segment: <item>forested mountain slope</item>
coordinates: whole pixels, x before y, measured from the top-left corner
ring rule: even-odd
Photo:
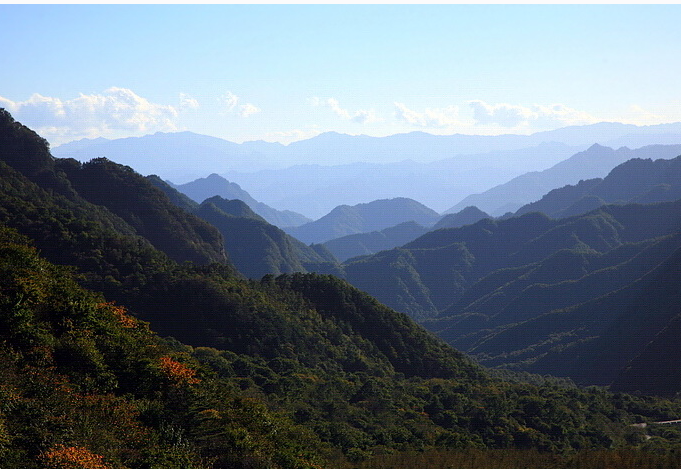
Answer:
[[[455,228],[474,223],[482,219],[491,217],[489,215],[478,208],[474,206],[468,206],[455,213],[445,213],[438,222],[434,225],[432,229],[435,230],[442,228]]]
[[[113,213],[119,216],[135,229],[138,234],[146,238],[157,248],[179,262],[187,260],[200,264],[226,261],[222,239],[218,230],[175,206],[156,188],[143,177],[131,169],[102,158],[82,164],[74,160],[56,160],[55,169],[64,173],[76,192],[91,203],[108,208]]]
[[[535,212],[506,220],[486,220],[460,228],[433,231],[400,248],[349,261],[345,266],[348,281],[397,309],[423,320],[430,317],[424,325],[455,346],[475,355],[482,363],[493,366],[512,366],[519,369],[570,377],[584,384],[610,384],[621,370],[672,320],[675,296],[635,294],[681,245],[678,234],[681,230],[681,201],[647,205],[609,205],[584,215],[555,221]],[[680,279],[667,268],[657,281],[674,291]],[[625,321],[626,327],[615,328],[617,318],[639,314],[642,322]],[[659,298],[660,305],[634,307],[638,298]],[[605,349],[612,350],[618,360],[605,362]]]
[[[274,274],[315,271],[313,272],[341,274],[341,270],[335,257],[322,246],[308,246],[287,234],[279,228],[270,224],[252,210],[247,204],[240,200],[226,200],[219,196],[213,196],[203,201],[200,205],[193,201],[184,199],[181,193],[155,176],[148,180],[164,192],[176,205],[206,221],[217,228],[223,236],[225,248],[233,264],[246,277],[258,279],[267,274]]]
[[[325,242],[324,246],[332,252],[338,260],[342,262],[354,257],[372,254],[404,245],[429,231],[447,227],[458,227],[476,222],[483,218],[488,218],[489,216],[475,207],[468,207],[455,214],[447,214],[441,217],[434,226],[427,228],[415,222],[406,222],[378,231],[348,235]]]
[[[575,185],[570,185],[550,191],[539,200],[521,207],[515,214],[519,215],[535,211],[539,211],[556,218],[582,214],[605,203],[651,203],[676,200],[681,198],[681,156],[671,159],[632,159],[616,167],[603,179],[598,178],[581,181]]]
[[[190,182],[178,185],[173,185],[174,188],[185,194],[198,203],[214,196],[218,196],[229,200],[236,199],[241,200],[247,204],[251,209],[270,223],[281,228],[291,226],[298,226],[310,222],[309,218],[295,212],[287,210],[280,211],[254,199],[250,194],[241,188],[238,184],[229,181],[214,173],[204,178],[200,178]]]
[[[338,206],[322,218],[300,226],[285,228],[288,233],[300,240],[309,243],[321,243],[347,235],[377,231],[405,222],[413,221],[423,226],[431,226],[439,219],[439,215],[431,209],[416,201],[406,198],[376,200],[368,203],[351,206],[345,205]]]
[[[170,469],[211,468],[313,468],[324,453],[322,444],[314,433],[275,414],[230,383],[216,379],[214,373],[186,353],[173,349],[148,329],[148,325],[128,315],[125,309],[79,287],[68,269],[49,264],[14,231],[0,227],[0,357],[0,436],[3,467],[32,469],[53,468],[95,468],[99,469],[161,467]]]
[[[350,258],[362,255],[372,254],[384,250],[400,246],[426,233],[428,229],[412,221],[403,223],[378,231],[374,231],[367,233],[361,233],[353,234],[330,240],[322,244],[341,262]]]

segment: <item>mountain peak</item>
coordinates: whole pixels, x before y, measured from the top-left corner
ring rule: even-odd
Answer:
[[[612,148],[598,144],[599,143],[594,143],[594,144],[590,146],[587,150],[588,151],[594,151],[607,149],[612,150]]]

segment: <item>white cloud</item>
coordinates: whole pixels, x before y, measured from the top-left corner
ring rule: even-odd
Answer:
[[[318,97],[313,97],[309,99],[310,105],[317,107],[325,107],[330,109],[338,116],[345,120],[349,120],[356,123],[363,124],[368,124],[382,121],[382,119],[377,116],[373,110],[360,109],[352,113],[348,110],[341,107],[339,101],[334,98],[323,99]]]
[[[460,123],[458,116],[459,110],[458,106],[449,106],[445,108],[435,108],[437,109],[426,108],[424,112],[420,113],[409,108],[403,103],[395,102],[395,117],[412,125],[423,127],[434,127],[438,128],[455,126]]]
[[[662,106],[658,105],[653,107],[653,110],[645,109],[641,106],[636,104],[632,104],[624,111],[620,121],[627,124],[642,125],[653,125],[677,122],[681,121],[681,107],[679,103],[669,102]]]
[[[382,120],[376,116],[374,110],[360,110],[355,113],[355,115],[350,119],[354,122],[362,124],[366,124],[375,122],[379,122]]]
[[[239,97],[233,94],[232,92],[228,91],[225,95],[221,96],[218,100],[223,108],[225,112],[229,112],[233,111],[239,101]]]
[[[247,117],[261,111],[261,109],[251,103],[239,104],[240,98],[230,91],[228,91],[225,95],[221,96],[218,101],[222,108],[224,113],[238,112],[241,117]]]
[[[328,98],[326,102],[329,108],[340,117],[346,119],[350,119],[351,117],[349,111],[340,107],[339,103],[336,99],[332,98]]]
[[[480,100],[474,100],[468,102],[474,113],[474,119],[481,124],[497,124],[506,127],[514,127],[518,125],[523,121],[534,120],[538,117],[537,113],[533,112],[529,109],[521,106],[515,106],[508,104],[503,104],[490,105]]]
[[[140,134],[158,131],[177,131],[178,109],[173,106],[153,103],[125,88],[112,87],[99,94],[80,94],[77,98],[66,100],[34,94],[27,101],[14,101],[0,97],[0,104],[8,109],[17,120],[34,129],[44,137],[53,142],[61,142],[83,137],[116,136],[120,133],[127,134]]]
[[[577,125],[594,123],[600,121],[586,112],[577,110],[561,104],[542,105],[535,104],[528,107],[501,103],[492,105],[480,100],[473,100],[468,102],[473,110],[475,120],[482,125],[494,124],[504,127],[511,128],[530,124],[541,128],[559,125]]]
[[[253,114],[257,113],[261,111],[261,109],[252,104],[248,103],[247,104],[241,105],[240,108],[240,115],[243,117],[247,117]]]
[[[645,109],[638,105],[630,105],[629,110],[630,120],[634,120],[636,122],[648,124],[654,124],[662,122],[666,120],[662,115],[656,114]]]
[[[180,93],[180,110],[184,110],[195,109],[199,108],[199,104],[197,100],[190,96],[184,93]]]

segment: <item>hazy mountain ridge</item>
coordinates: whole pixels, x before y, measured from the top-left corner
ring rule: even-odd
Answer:
[[[460,134],[448,135],[434,135],[421,132],[414,132],[383,137],[355,136],[328,132],[309,139],[289,144],[286,148],[292,152],[313,157],[320,153],[320,148],[331,147],[336,161],[351,155],[352,160],[347,162],[369,160],[383,162],[390,158],[394,161],[409,159],[419,161],[425,154],[430,162],[441,158],[431,156],[455,149],[456,154],[475,154],[496,151],[518,150],[550,142],[576,146],[597,144],[608,145],[610,141],[618,139],[625,140],[630,143],[639,142],[630,146],[639,147],[653,143],[661,136],[675,135],[681,138],[681,123],[640,126],[610,122],[603,122],[594,124],[564,127],[554,130],[538,132],[530,135],[519,135],[505,134],[493,136],[467,135]],[[656,140],[648,143],[649,138]],[[366,157],[374,154],[374,158]]]
[[[588,149],[558,163],[546,170],[529,172],[479,194],[471,194],[444,213],[450,213],[458,211],[469,205],[473,205],[496,216],[500,216],[507,212],[515,212],[522,206],[537,200],[550,191],[571,184],[575,184],[581,180],[605,177],[615,166],[634,158],[671,159],[681,154],[681,145],[651,145],[632,150],[623,146],[616,150],[596,144]]]
[[[131,137],[112,140],[103,139],[87,140],[86,139],[61,145],[51,150],[55,157],[64,158],[72,158],[85,162],[93,158],[104,157],[121,164],[129,166],[142,174],[159,174],[159,168],[163,168],[162,178],[169,179],[181,175],[197,178],[209,173],[204,162],[211,162],[210,166],[229,167],[233,164],[242,164],[242,160],[257,162],[257,156],[253,156],[251,151],[241,145],[218,138],[184,131],[186,132],[168,133],[159,132],[141,137]]]
[[[412,221],[399,224],[382,230],[365,233],[352,234],[327,241],[323,245],[333,253],[338,260],[342,262],[353,257],[371,254],[384,250],[400,246],[420,236],[428,231],[428,229]]]
[[[459,213],[444,215],[432,227],[426,228],[413,221],[401,223],[383,230],[349,235],[327,241],[323,244],[332,252],[339,261],[343,262],[357,256],[365,256],[404,245],[430,231],[446,227],[458,227],[476,222],[489,216],[475,207],[468,207]]]
[[[209,197],[199,205],[158,177],[150,178],[150,182],[159,188],[179,207],[197,216],[218,229],[223,237],[225,249],[228,253],[231,261],[239,271],[247,277],[258,279],[267,274],[275,274],[314,271],[324,273],[341,273],[337,260],[327,251],[320,247],[312,248],[290,236],[258,215],[244,202],[238,199],[228,200],[218,196]]]
[[[671,159],[659,159],[655,160],[635,158],[613,168],[604,179],[598,178],[582,181],[575,185],[570,185],[550,191],[539,200],[521,207],[515,214],[518,215],[535,211],[540,211],[554,217],[563,217],[583,213],[605,203],[622,203],[633,202],[650,203],[675,200],[681,197],[681,178],[679,174],[681,170],[681,155]]]
[[[482,219],[491,217],[489,215],[475,206],[468,206],[457,212],[444,214],[442,217],[432,228],[434,230],[442,228],[455,228],[474,223]]]
[[[581,146],[596,143],[609,146],[612,141],[628,141],[618,146],[638,147],[658,143],[658,139],[678,138],[681,134],[681,123],[638,126],[627,124],[602,122],[595,124],[563,127],[555,130],[538,132],[530,135],[513,135],[509,134],[492,136],[453,134],[455,135],[436,135],[420,132],[397,134],[385,137],[355,136],[330,132],[323,133],[311,138],[294,142],[288,145],[259,141],[252,141],[239,144],[218,138],[189,132],[162,133],[114,140],[102,139],[84,139],[57,146],[53,151],[56,157],[71,156],[78,151],[87,159],[101,156],[112,158],[116,155],[101,154],[112,148],[119,149],[122,156],[133,158],[142,153],[137,151],[125,152],[139,148],[148,148],[154,152],[144,157],[149,162],[165,153],[172,168],[175,155],[179,154],[190,155],[182,145],[186,142],[197,146],[204,150],[213,149],[222,151],[219,158],[255,155],[267,158],[277,156],[282,162],[278,168],[301,164],[308,164],[316,160],[317,156],[328,150],[336,163],[343,164],[372,160],[382,163],[408,160],[433,162],[444,158],[439,156],[447,153],[459,155],[518,150],[550,142],[567,145]],[[228,159],[225,163],[230,165],[245,163]],[[214,161],[206,167],[215,168],[221,166]],[[100,154],[85,156],[92,149]],[[176,146],[175,151],[166,151],[172,146]],[[139,147],[138,143],[145,144],[149,146]],[[266,160],[261,163],[272,164]],[[657,141],[648,142],[649,138]],[[158,166],[159,160],[153,162]],[[297,160],[291,156],[299,156]]]
[[[188,196],[198,203],[202,202],[210,197],[217,196],[230,200],[235,199],[241,200],[247,204],[251,209],[270,223],[279,227],[298,226],[311,221],[311,220],[304,216],[294,212],[286,210],[282,211],[277,210],[263,203],[257,201],[246,192],[237,184],[229,181],[214,173],[204,178],[200,178],[188,183],[177,185],[171,184],[174,188]]]
[[[288,207],[316,218],[322,216],[338,205],[354,205],[370,200],[399,197],[411,198],[440,211],[446,209],[455,201],[467,195],[507,181],[510,178],[528,171],[546,168],[574,154],[580,148],[554,143],[545,143],[518,150],[497,151],[474,154],[459,154],[456,148],[441,155],[443,159],[426,163],[419,161],[416,154],[409,159],[391,163],[373,163],[361,162],[334,166],[310,165],[299,165],[280,170],[265,170],[251,173],[239,172],[224,173],[225,177],[239,182],[259,199],[277,207]]]
[[[285,230],[293,236],[307,243],[322,243],[351,234],[364,233],[381,230],[406,222],[413,221],[421,225],[430,226],[440,218],[437,212],[414,200],[401,197],[400,198],[377,200],[352,206],[342,205],[335,208],[322,218],[297,227],[289,227]]]
[[[257,199],[271,206],[293,210],[316,219],[340,204],[353,205],[368,200],[408,196],[440,211],[469,195],[481,192],[528,172],[543,170],[594,144],[636,147],[658,143],[681,143],[681,131],[678,124],[641,127],[612,123],[590,124],[527,135],[510,135],[488,136],[462,135],[439,136],[416,132],[385,137],[354,136],[330,133],[287,145],[253,142],[238,144],[189,132],[183,132],[115,140],[78,141],[56,147],[53,152],[58,157],[72,157],[83,162],[102,156],[131,167],[143,174],[157,173],[164,167],[162,178],[182,182],[217,173],[237,182]],[[321,154],[338,166],[332,168],[283,170],[296,165],[308,165],[319,160]],[[463,207],[474,204],[488,213],[497,208],[468,200]],[[351,169],[354,163],[371,160],[375,164]],[[289,187],[298,187],[297,194],[292,194]],[[449,200],[443,200],[440,194],[448,194]],[[398,163],[412,160],[408,166]],[[268,168],[275,171],[257,172]],[[579,179],[558,184],[574,183]]]

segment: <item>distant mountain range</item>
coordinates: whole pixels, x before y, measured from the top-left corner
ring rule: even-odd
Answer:
[[[412,159],[389,163],[361,162],[339,165],[325,166],[318,164],[297,165],[286,169],[251,172],[230,171],[221,174],[231,181],[236,181],[256,198],[272,206],[294,210],[313,218],[320,218],[338,205],[354,205],[373,200],[400,197],[412,198],[438,211],[443,211],[467,195],[487,189],[524,173],[547,168],[567,158],[583,148],[556,143],[544,143],[536,146],[515,150],[503,150],[474,154],[458,154],[456,148],[440,153],[446,158],[426,163]]]
[[[681,155],[681,145],[651,145],[633,150],[623,147],[616,150],[596,144],[588,149],[578,153],[546,170],[529,172],[479,194],[471,194],[444,213],[456,213],[465,207],[473,205],[495,216],[500,216],[508,212],[514,212],[524,205],[537,200],[551,190],[570,184],[575,184],[584,179],[588,179],[605,177],[614,167],[632,158],[659,158],[668,159]]]
[[[53,155],[64,158],[71,157],[83,162],[101,156],[130,167],[142,174],[154,174],[177,183],[184,183],[216,172],[239,184],[258,200],[271,206],[295,211],[315,219],[339,205],[352,205],[369,200],[408,196],[442,212],[470,194],[480,193],[530,171],[541,171],[596,143],[618,147],[625,145],[631,148],[660,143],[681,144],[681,123],[639,127],[615,123],[601,123],[586,126],[576,126],[528,135],[474,136],[462,135],[437,136],[419,132],[382,137],[354,136],[329,133],[287,145],[257,141],[239,144],[189,132],[167,133],[113,140],[100,139],[76,141],[53,148]],[[281,172],[284,168],[318,163],[323,155],[323,160],[338,167],[329,170],[323,166],[306,166]],[[478,207],[490,213],[497,208]],[[466,202],[462,207],[478,204]]]
[[[286,145],[257,141],[246,142],[239,144],[218,138],[187,132],[164,133],[158,132],[152,135],[111,140],[102,138],[74,141],[54,148],[53,153],[59,157],[79,155],[86,158],[104,156],[111,159],[122,158],[120,164],[154,165],[156,169],[166,165],[169,171],[179,167],[191,171],[197,166],[223,171],[238,169],[256,170],[265,168],[274,169],[300,164],[309,164],[318,160],[320,154],[324,154],[338,165],[364,161],[386,163],[407,160],[430,162],[457,155],[518,150],[548,142],[560,143],[572,146],[581,146],[596,143],[607,144],[612,141],[625,142],[620,145],[639,146],[660,142],[661,138],[674,139],[681,135],[681,123],[650,126],[638,126],[615,123],[599,123],[590,125],[574,126],[527,135],[505,135],[489,136],[454,134],[450,135],[434,135],[421,132],[414,132],[383,137],[357,136],[328,132]],[[236,157],[249,157],[250,161],[237,161]],[[137,170],[145,170],[141,165]]]

